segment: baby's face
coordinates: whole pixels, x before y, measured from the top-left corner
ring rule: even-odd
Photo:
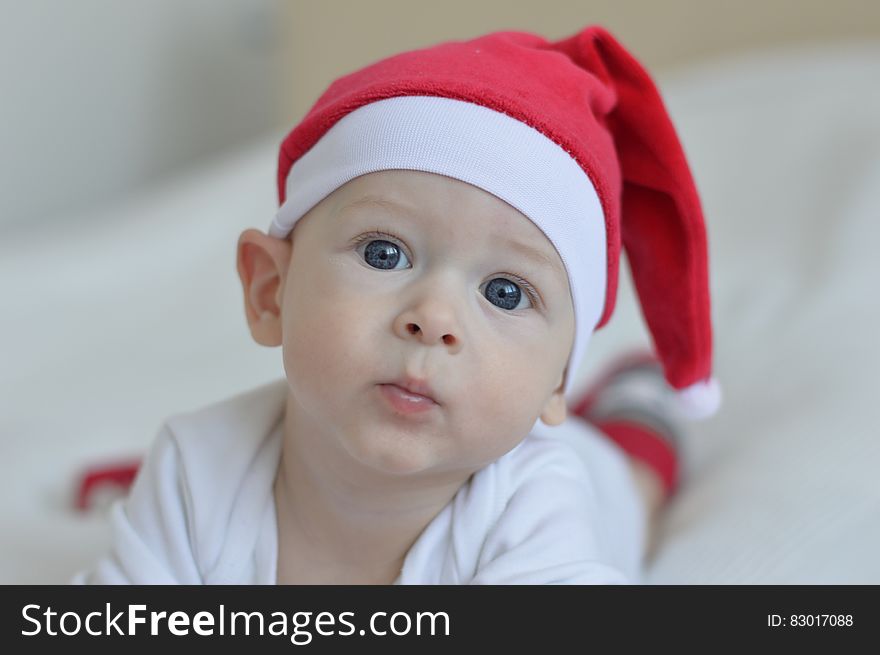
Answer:
[[[336,190],[295,224],[288,268],[280,290],[283,362],[296,404],[359,461],[388,472],[404,473],[476,470],[510,450],[525,437],[539,416],[551,426],[564,420],[563,374],[574,339],[574,317],[567,277],[557,252],[542,231],[516,209],[481,189],[439,174],[394,170],[362,175]],[[386,384],[408,377],[427,381],[437,402],[425,411],[402,414],[388,398]]]

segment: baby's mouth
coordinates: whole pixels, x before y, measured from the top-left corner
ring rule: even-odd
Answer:
[[[425,412],[440,405],[432,398],[411,392],[395,384],[390,383],[378,385],[382,395],[392,408],[397,412],[403,414],[411,414]]]
[[[427,380],[422,380],[406,376],[399,379],[389,381],[383,384],[391,385],[396,387],[409,396],[425,398],[436,404],[441,404],[438,399],[436,394]]]

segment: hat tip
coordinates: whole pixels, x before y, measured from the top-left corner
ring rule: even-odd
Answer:
[[[715,376],[708,379],[701,381],[683,389],[677,390],[677,396],[680,408],[685,417],[691,420],[701,420],[713,416],[721,406],[721,387]]]

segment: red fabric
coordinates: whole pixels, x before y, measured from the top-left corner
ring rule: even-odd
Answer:
[[[606,370],[596,379],[592,383],[581,398],[568,408],[570,412],[588,420],[589,413],[598,396],[606,389],[608,384],[622,371],[630,368],[635,365],[659,363],[655,355],[649,351],[637,350],[625,355],[618,356],[613,365]]]
[[[679,389],[710,377],[712,351],[706,235],[700,201],[681,145],[654,82],[639,62],[602,26],[589,26],[570,37],[552,43],[535,34],[515,31],[497,32],[466,41],[449,42],[383,59],[334,81],[281,144],[277,182],[280,202],[285,200],[285,182],[291,166],[316,143],[326,131],[347,114],[365,104],[390,97],[420,95],[445,97],[475,103],[504,113],[536,129],[567,151],[589,176],[599,196],[606,219],[608,266],[604,308],[597,329],[608,322],[615,306],[621,244],[625,248],[644,315],[670,385]]]
[[[657,473],[661,480],[666,494],[672,494],[678,485],[678,460],[676,452],[666,439],[641,424],[624,421],[609,421],[594,424],[630,456],[644,463],[650,468]]]
[[[141,458],[135,458],[130,460],[107,466],[94,467],[86,471],[81,475],[77,485],[75,503],[76,509],[85,510],[90,506],[91,497],[98,487],[107,486],[113,486],[122,491],[127,491],[133,482],[142,463]]]

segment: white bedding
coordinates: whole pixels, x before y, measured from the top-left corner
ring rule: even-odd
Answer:
[[[880,219],[880,44],[819,47],[715,62],[659,82],[691,162],[708,219],[717,372],[725,393],[724,409],[713,419],[693,426],[684,455],[686,482],[664,519],[658,555],[648,568],[648,583],[880,583],[880,483],[880,425],[875,412],[880,351],[877,345]],[[71,509],[73,479],[79,467],[117,456],[143,454],[165,416],[213,401],[282,375],[279,352],[254,346],[246,331],[234,262],[236,237],[245,226],[266,227],[275,207],[274,171],[280,134],[167,186],[87,216],[53,217],[52,226],[3,235],[0,244],[0,292],[4,301],[0,326],[0,450],[3,470],[0,504],[0,583],[62,583],[102,551],[109,535],[101,510],[81,515]],[[618,351],[648,341],[625,273],[618,308],[609,326],[595,336],[580,380]]]

